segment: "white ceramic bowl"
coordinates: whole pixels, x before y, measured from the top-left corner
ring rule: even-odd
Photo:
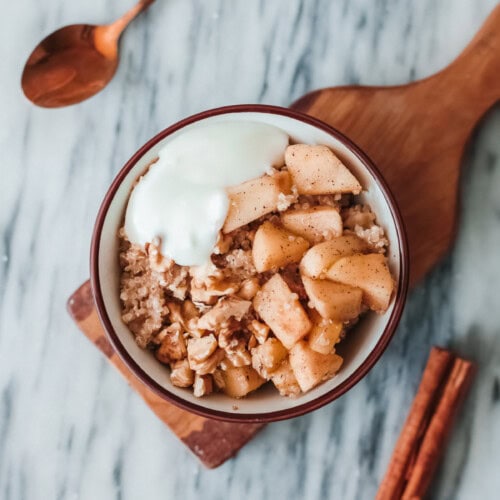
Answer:
[[[100,318],[115,349],[134,374],[163,398],[187,410],[207,417],[227,420],[261,422],[285,419],[309,412],[339,397],[359,381],[372,367],[381,355],[391,339],[402,313],[408,285],[408,254],[405,231],[397,205],[380,173],[366,155],[342,134],[329,126],[306,115],[285,108],[257,105],[240,105],[210,110],[188,118],[161,132],[141,148],[127,163],[118,174],[106,195],[99,212],[94,231],[91,250],[91,278],[93,293]],[[383,226],[390,241],[389,256],[390,267],[397,284],[396,294],[384,315],[369,313],[352,329],[337,351],[344,357],[343,365],[337,376],[295,399],[282,397],[269,383],[244,399],[236,400],[218,392],[202,399],[194,397],[191,390],[173,386],[170,381],[168,368],[158,362],[151,353],[138,347],[130,331],[121,319],[119,293],[118,234],[132,185],[165,144],[189,128],[202,124],[236,120],[249,120],[271,124],[287,131],[293,142],[328,145],[348,165],[363,186],[362,201],[369,204],[377,215],[378,223]]]

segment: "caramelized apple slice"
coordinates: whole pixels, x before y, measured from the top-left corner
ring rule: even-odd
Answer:
[[[320,315],[324,318],[342,322],[348,321],[356,318],[360,313],[363,293],[361,289],[344,284],[332,282],[328,280],[316,280],[303,276],[302,280],[307,294],[313,307],[318,311]]]
[[[355,177],[333,152],[330,148],[322,145],[318,145],[314,146],[302,144],[288,146],[285,153],[285,163],[292,176],[294,185],[297,187],[299,194],[308,194],[312,195],[323,194],[348,193],[360,194],[362,188],[359,182]]]
[[[309,249],[305,254],[301,261],[300,266],[301,273],[307,276],[315,279],[323,277],[336,260],[344,256],[367,252],[368,246],[365,241],[353,234],[340,236],[318,244]]]
[[[223,233],[228,233],[257,219],[262,216],[272,212],[276,210],[280,202],[280,194],[289,195],[291,191],[291,178],[288,172],[287,171],[277,172],[273,175],[265,175],[255,179],[250,180],[239,185],[231,187],[226,189],[229,199],[229,208],[223,228]]]
[[[319,206],[306,209],[288,210],[280,215],[284,228],[303,237],[312,243],[316,243],[334,237],[341,236],[343,229],[342,220],[339,213],[334,207],[324,206]]]
[[[309,247],[309,243],[303,238],[273,225],[270,221],[265,221],[257,230],[253,243],[252,254],[255,267],[258,272],[263,272],[282,267],[288,264],[300,261],[305,252]]]
[[[341,258],[331,266],[326,275],[328,279],[348,285],[359,287],[363,292],[363,301],[372,309],[379,312],[385,312],[388,307],[394,287],[394,283],[384,255],[380,254],[368,254],[366,255],[355,255]]]

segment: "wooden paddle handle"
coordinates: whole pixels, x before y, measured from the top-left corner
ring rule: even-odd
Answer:
[[[491,13],[477,34],[461,54],[446,68],[434,77],[441,79],[441,84],[449,85],[449,96],[457,98],[467,106],[474,107],[478,114],[478,118],[500,99],[500,3]]]

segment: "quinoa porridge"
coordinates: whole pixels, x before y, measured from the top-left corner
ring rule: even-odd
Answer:
[[[191,389],[198,398],[220,390],[232,397],[242,397],[269,382],[284,396],[296,396],[335,376],[343,363],[335,348],[363,314],[383,313],[389,306],[394,290],[394,282],[387,264],[386,254],[389,243],[373,212],[357,199],[363,187],[329,147],[300,144],[286,145],[281,142],[282,154],[277,156],[262,174],[223,188],[228,201],[216,228],[206,261],[195,265],[179,265],[168,250],[168,242],[161,234],[148,235],[149,242],[132,237],[126,221],[120,231],[120,295],[123,319],[140,347],[147,349],[169,370],[172,385]],[[154,162],[144,177],[159,167]]]

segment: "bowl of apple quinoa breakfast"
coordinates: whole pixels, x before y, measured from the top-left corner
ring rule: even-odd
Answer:
[[[321,122],[285,108],[257,105],[242,105],[211,110],[186,119],[158,134],[134,155],[117,176],[105,198],[98,215],[91,247],[91,282],[97,309],[110,341],[132,372],[159,395],[183,408],[208,417],[242,421],[272,421],[304,414],[341,396],[369,371],[389,343],[402,313],[408,285],[407,243],[400,212],[383,178],[369,159],[342,134]]]

